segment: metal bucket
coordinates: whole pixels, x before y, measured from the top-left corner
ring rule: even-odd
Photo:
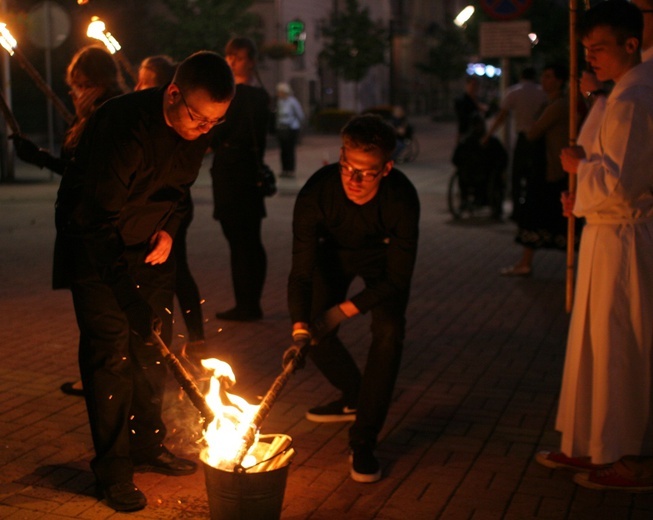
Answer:
[[[253,472],[249,468],[239,471],[231,471],[219,469],[209,465],[205,461],[206,457],[203,452],[200,458],[203,463],[211,520],[276,520],[280,519],[290,460],[281,467],[269,471]],[[266,443],[269,437],[270,444],[278,436],[287,436],[279,434],[262,436],[258,443]],[[275,458],[293,448],[289,447],[285,450],[274,457]]]

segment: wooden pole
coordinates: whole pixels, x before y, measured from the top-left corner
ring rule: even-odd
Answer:
[[[577,0],[570,0],[569,9],[569,25],[570,59],[569,102],[569,146],[575,146],[577,140],[578,118],[578,68],[576,34],[577,8]],[[571,213],[568,218],[567,241],[566,272],[566,311],[570,313],[573,305],[574,287],[575,255],[575,217]],[[576,175],[569,174],[569,180],[568,191],[571,196],[575,195],[576,189]]]
[[[67,124],[71,124],[74,118],[73,114],[70,113],[61,100],[44,80],[35,68],[31,64],[24,55],[18,48],[13,48],[14,56],[17,60],[19,64],[27,73],[36,84],[53,103],[54,107],[56,108]]]

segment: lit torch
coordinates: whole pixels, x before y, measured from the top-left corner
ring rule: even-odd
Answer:
[[[13,58],[17,60],[19,64],[48,98],[52,101],[54,106],[66,122],[66,123],[71,124],[74,118],[60,99],[18,48],[16,39],[11,34],[5,23],[0,23],[0,44]]]
[[[124,69],[136,83],[138,79],[133,67],[129,61],[125,56],[120,44],[110,32],[106,31],[106,24],[96,16],[93,16],[87,30],[87,36],[101,41],[110,53],[115,56]]]

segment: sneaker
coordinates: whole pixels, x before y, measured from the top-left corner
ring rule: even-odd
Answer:
[[[599,465],[591,463],[591,459],[588,457],[569,457],[560,452],[541,451],[536,454],[535,459],[539,464],[548,468],[556,469],[563,468],[587,472],[600,469],[607,467],[607,465]]]
[[[605,491],[611,490],[622,491],[633,493],[649,493],[653,492],[653,477],[645,477],[639,476],[622,462],[619,461],[603,469],[594,470],[589,473],[579,473],[573,476],[573,481],[580,486],[591,489]]]
[[[309,409],[306,414],[306,419],[316,422],[338,422],[355,421],[356,417],[356,408],[348,406],[344,400],[341,399],[327,404]]]
[[[365,446],[360,446],[351,449],[350,460],[351,465],[350,472],[350,476],[354,481],[362,483],[374,483],[381,479],[382,473],[378,461],[374,455],[372,448]]]

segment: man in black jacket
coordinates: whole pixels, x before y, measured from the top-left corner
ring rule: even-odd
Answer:
[[[309,179],[298,195],[294,211],[292,265],[288,287],[289,310],[293,324],[293,337],[296,343],[312,339],[315,344],[309,351],[312,359],[325,376],[343,395],[337,401],[308,410],[307,419],[319,422],[355,421],[350,430],[351,476],[357,482],[375,482],[381,478],[381,470],[373,451],[388,411],[400,363],[405,329],[405,314],[417,249],[419,210],[419,201],[415,188],[404,174],[393,168],[392,154],[396,143],[395,130],[375,115],[363,115],[352,119],[342,130],[342,148],[339,162],[322,168]],[[369,311],[372,318],[371,328],[372,338],[365,369],[362,375],[354,360],[337,336],[337,325],[343,320]],[[355,277],[360,277],[366,285],[362,291],[348,299],[347,290]]]
[[[95,454],[91,464],[99,488],[110,507],[120,511],[134,511],[146,506],[146,498],[133,482],[133,471],[154,471],[169,475],[187,475],[196,471],[196,463],[176,457],[163,444],[166,432],[161,416],[166,374],[165,364],[152,344],[158,331],[167,343],[171,341],[175,266],[171,251],[173,240],[188,208],[189,188],[195,180],[210,140],[209,131],[222,121],[234,92],[233,76],[226,62],[219,55],[205,51],[193,54],[180,64],[171,84],[163,88],[131,93],[108,101],[90,118],[74,155],[73,163],[62,179],[56,207],[57,239],[55,248],[54,287],[70,287],[80,333],[79,360]]]

